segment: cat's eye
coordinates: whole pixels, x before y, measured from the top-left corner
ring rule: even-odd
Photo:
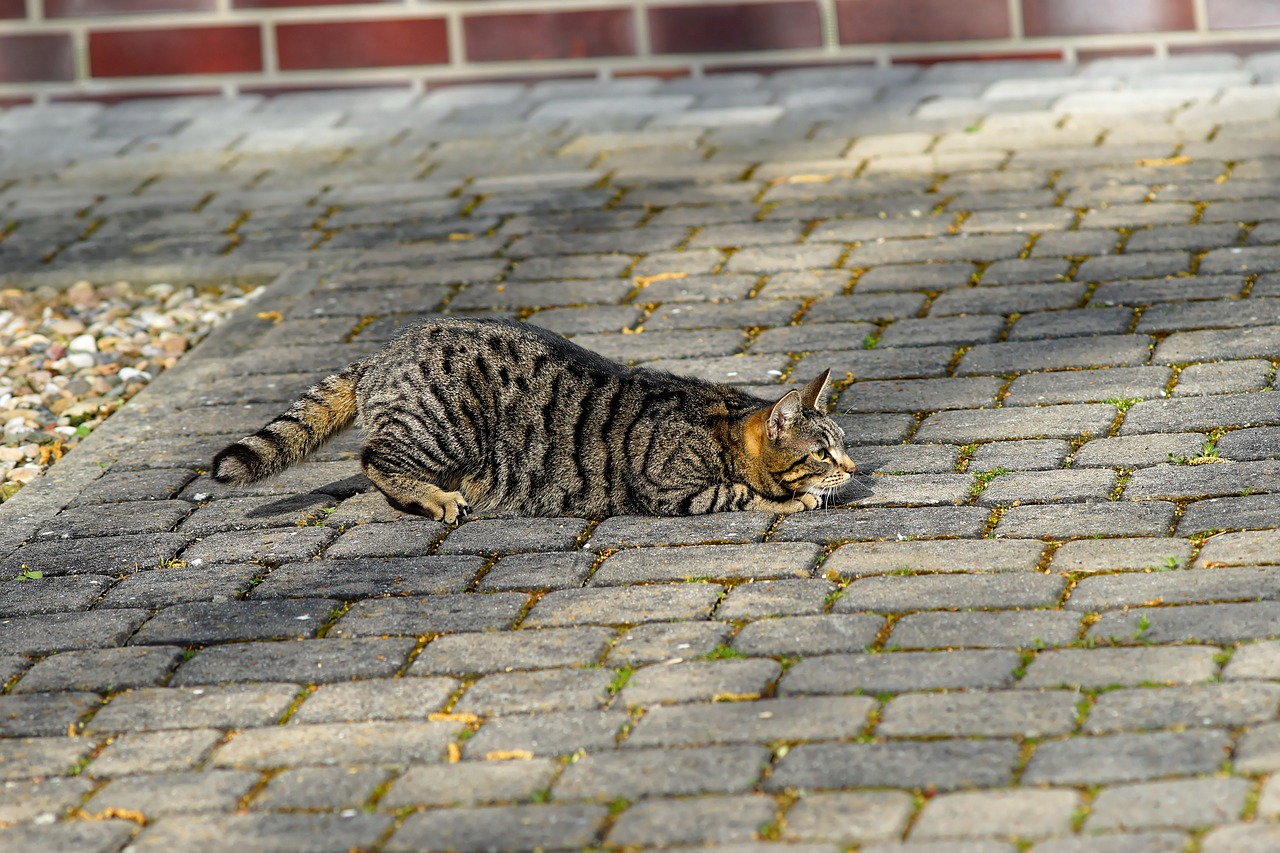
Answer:
[[[821,462],[829,460],[829,452],[825,449],[819,449],[811,452],[811,457],[815,460]]]

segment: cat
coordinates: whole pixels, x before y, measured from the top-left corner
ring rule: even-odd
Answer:
[[[212,461],[212,477],[223,484],[243,485],[264,479],[299,461],[358,418],[366,434],[360,462],[366,475],[396,509],[452,523],[468,511],[507,512],[531,516],[686,515],[739,510],[762,510],[783,515],[815,508],[849,482],[856,467],[844,450],[842,429],[824,413],[830,371],[772,401],[730,387],[645,368],[620,365],[539,327],[511,321],[451,318],[429,320],[409,329],[379,351],[322,380],[259,431],[224,448]]]

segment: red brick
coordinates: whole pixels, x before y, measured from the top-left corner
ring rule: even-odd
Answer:
[[[1054,0],[1022,0],[1025,35],[1030,36],[1051,36],[1156,32],[1194,29],[1195,24],[1192,0]]]
[[[463,26],[468,60],[476,62],[510,61],[634,55],[635,46],[631,11],[624,9],[587,11],[477,15],[464,17]]]
[[[1147,45],[1142,47],[1122,48],[1077,49],[1077,61],[1082,64],[1100,59],[1139,57],[1150,57],[1155,55],[1154,45]]]
[[[0,83],[29,83],[36,82],[69,81],[75,77],[74,53],[70,35],[62,33],[18,34],[0,35]]]
[[[34,103],[33,98],[15,97],[10,97],[6,98],[0,98],[0,108],[6,108],[30,105]]]
[[[88,93],[76,92],[50,95],[50,102],[67,103],[87,102],[111,105],[140,99],[151,100],[170,98],[201,97],[215,97],[222,94],[222,90],[215,87],[194,87],[179,89],[164,89],[114,90],[108,93]]]
[[[649,23],[652,52],[657,54],[769,50],[820,47],[822,42],[820,18],[817,5],[812,2],[774,2],[749,5],[650,8]]]
[[[0,0],[0,19],[11,19],[24,18],[26,15],[25,0]]]
[[[1280,41],[1246,41],[1244,42],[1212,42],[1174,46],[1170,44],[1168,51],[1170,55],[1175,55],[1205,53],[1228,53],[1240,56],[1247,56],[1258,53],[1267,53],[1280,52]]]
[[[321,92],[407,90],[411,88],[411,81],[407,79],[351,82],[353,81],[337,79],[328,81],[298,85],[241,85],[238,90],[244,94],[259,95],[265,97],[273,97],[314,92]]]
[[[216,10],[217,6],[216,0],[44,0],[44,14],[48,18],[92,17],[174,12],[195,12]]]
[[[837,0],[836,10],[841,44],[960,41],[965,40],[1007,38],[1011,33],[1006,0],[886,0]]]
[[[422,18],[392,20],[281,24],[276,29],[279,62],[281,70],[328,69],[425,65],[447,63],[449,59],[448,38],[444,18]]]
[[[1208,26],[1210,30],[1223,29],[1280,26],[1280,4],[1273,0],[1206,0]]]
[[[248,72],[259,71],[262,67],[260,30],[255,26],[220,26],[216,27],[97,31],[89,34],[89,50],[90,72],[93,77],[120,77]]]

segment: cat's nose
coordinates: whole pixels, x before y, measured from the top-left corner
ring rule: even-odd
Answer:
[[[835,460],[842,470],[850,474],[854,473],[856,469],[855,462],[846,454],[842,452],[835,455]]]

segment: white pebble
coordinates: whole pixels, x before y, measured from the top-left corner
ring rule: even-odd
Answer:
[[[86,334],[82,334],[70,340],[67,345],[68,351],[72,353],[94,353],[98,351],[96,339],[92,335]]]

